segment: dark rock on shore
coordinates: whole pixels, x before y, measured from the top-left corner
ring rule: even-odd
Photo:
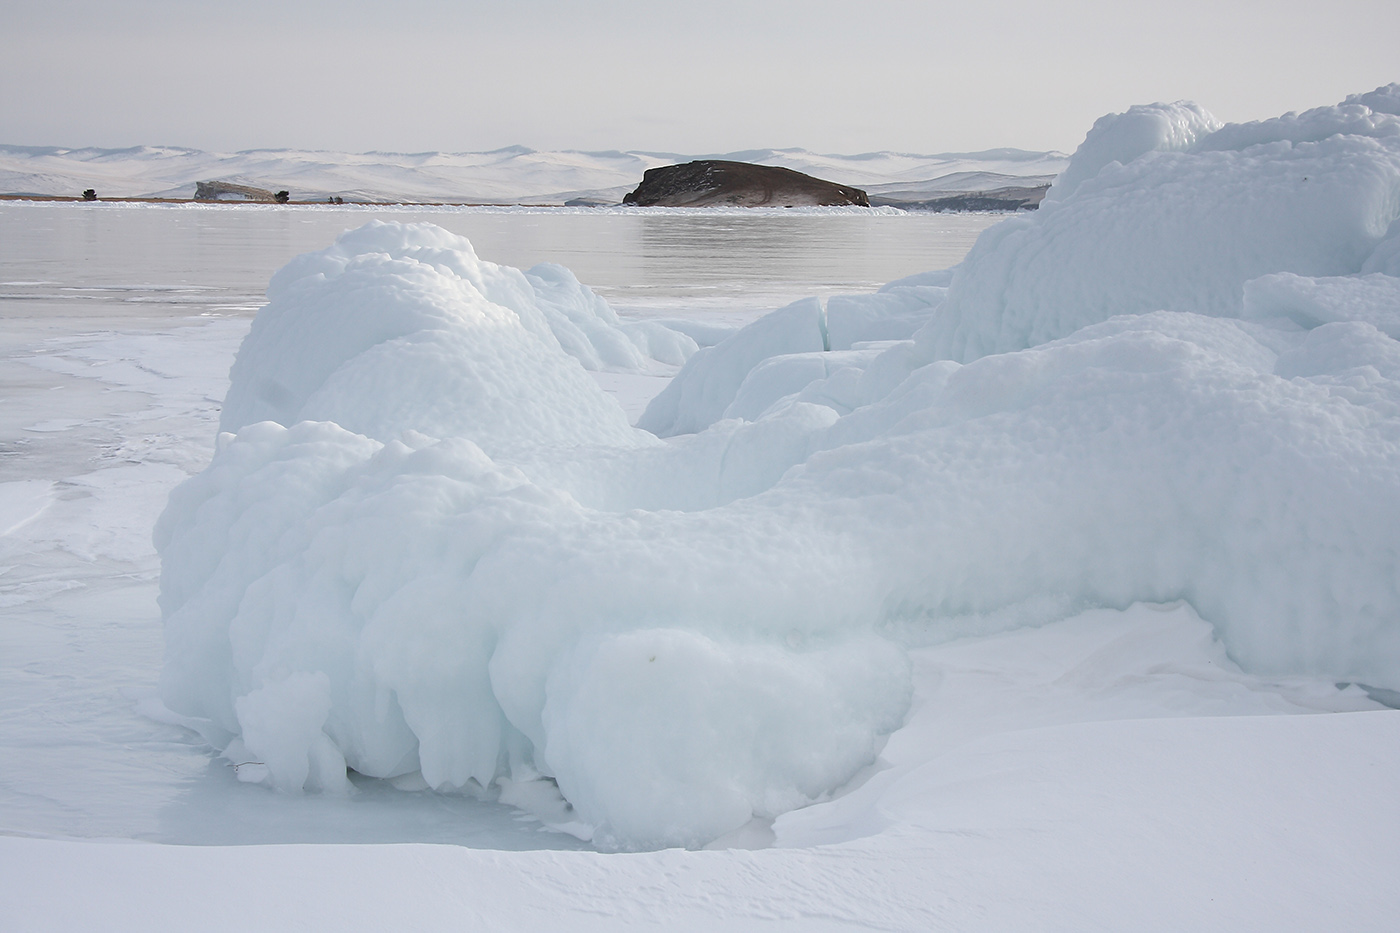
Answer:
[[[700,207],[707,206],[774,207],[870,205],[866,193],[860,189],[839,185],[785,168],[719,160],[703,160],[647,170],[639,187],[624,197],[623,204],[642,206]]]

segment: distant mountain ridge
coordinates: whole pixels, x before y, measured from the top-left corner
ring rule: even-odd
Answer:
[[[174,146],[142,146],[117,149],[0,145],[0,194],[75,195],[93,187],[100,197],[193,197],[196,182],[213,180],[290,191],[293,200],[320,200],[337,195],[348,201],[513,204],[561,204],[571,198],[618,204],[650,168],[703,159],[719,159],[785,168],[872,192],[882,187],[927,191],[934,182],[963,173],[989,173],[1010,178],[1009,185],[1039,184],[1061,171],[1069,159],[1064,153],[1001,149],[972,153],[917,154],[881,151],[849,155],[813,153],[803,149],[760,149],[701,155],[642,151],[538,151],[517,145],[484,152],[356,153],[285,149],[256,149],[224,154]]]

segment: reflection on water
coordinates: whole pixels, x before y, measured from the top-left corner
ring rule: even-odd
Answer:
[[[768,215],[758,220],[727,213],[719,216],[639,217],[646,284],[781,283],[820,289],[866,290],[906,275],[944,267],[959,262],[979,233],[998,218],[993,215],[790,215]]]
[[[117,307],[143,301],[178,313],[208,309],[239,312],[256,307],[272,273],[296,254],[325,247],[341,232],[373,219],[432,222],[469,238],[482,258],[522,268],[546,261],[564,264],[626,314],[703,314],[725,311],[747,317],[806,295],[870,290],[891,279],[956,264],[997,214],[822,214],[770,211],[719,214],[477,209],[375,209],[323,206],[183,206],[8,202],[0,206],[0,314],[10,318],[17,310],[7,299],[76,302],[96,300]]]

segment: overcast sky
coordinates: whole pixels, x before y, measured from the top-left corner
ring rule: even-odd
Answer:
[[[917,2],[910,0],[675,0],[238,0],[0,0],[0,144],[73,146],[175,145],[217,150],[281,147],[359,151],[472,151],[517,144],[539,149],[633,149],[701,154],[766,146],[846,153],[885,150],[931,153],[1007,146],[1072,151],[1096,116],[1140,102],[1192,98],[1225,120],[1250,120],[1337,101],[1347,94],[1400,80],[1400,0],[1120,0]]]

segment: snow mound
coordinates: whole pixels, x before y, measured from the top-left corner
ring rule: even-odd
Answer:
[[[608,305],[561,266],[540,265],[525,273],[478,259],[467,240],[429,224],[390,224],[375,221],[340,236],[331,248],[296,258],[274,276],[268,290],[269,304],[260,312],[234,363],[220,428],[227,432],[264,419],[290,425],[302,420],[330,420],[369,436],[387,439],[412,428],[436,436],[471,436],[490,450],[512,437],[529,436],[536,443],[632,442],[626,421],[581,368],[645,372],[654,360],[677,366],[697,348],[692,338],[655,323],[621,323]]]
[[[910,338],[929,321],[943,300],[946,288],[914,284],[886,289],[874,296],[834,296],[824,304],[816,298],[803,299],[759,319],[713,347],[702,348],[652,402],[637,425],[662,437],[698,432],[724,417],[739,417],[751,420],[767,406],[754,407],[754,395],[773,400],[799,390],[816,375],[824,377],[838,358],[829,353],[849,351],[864,343]],[[788,365],[764,366],[765,361],[800,353],[818,353],[795,373]],[[837,369],[863,368],[856,357],[846,356]]]
[[[633,431],[588,380],[545,314],[533,279],[469,259],[463,242],[427,228],[366,228],[280,272],[236,367],[220,450],[206,471],[175,490],[156,530],[167,641],[162,697],[238,760],[260,763],[245,776],[287,790],[347,791],[344,767],[404,786],[499,796],[607,849],[695,846],[828,795],[869,765],[909,709],[911,674],[905,648],[1057,620],[1089,609],[1186,600],[1244,671],[1400,687],[1400,348],[1394,276],[1370,266],[1400,214],[1400,146],[1384,114],[1350,103],[1302,122],[1345,127],[1326,138],[1207,149],[1212,123],[1194,106],[1152,111],[1111,147],[1116,121],[1096,125],[1099,151],[1117,155],[1047,209],[991,228],[953,275],[914,277],[871,296],[790,305],[693,357],[642,422],[671,441]]]
[[[599,842],[622,848],[701,844],[757,816],[771,817],[829,792],[875,756],[879,736],[897,727],[908,699],[909,676],[897,649],[868,632],[869,619],[850,598],[825,608],[798,587],[840,574],[845,561],[774,526],[756,534],[747,514],[593,513],[559,490],[543,488],[463,439],[378,442],[325,422],[305,422],[289,429],[267,422],[245,428],[202,474],[177,490],[157,530],[169,658],[162,684],[166,703],[241,738],[250,759],[267,764],[275,786],[338,789],[328,749],[361,774],[390,778],[412,775],[437,790],[481,792],[503,777],[515,784],[551,776]],[[810,567],[802,583],[789,580],[795,558]]]
[[[1400,276],[1379,273],[1330,277],[1307,277],[1285,272],[1260,277],[1244,283],[1242,317],[1283,326],[1290,323],[1304,329],[1311,329],[1327,323],[1350,321],[1369,323],[1392,338],[1400,340]]]
[[[1111,163],[1126,164],[1150,152],[1187,150],[1203,137],[1219,129],[1223,124],[1194,102],[1179,101],[1171,104],[1159,103],[1132,106],[1125,113],[1104,115],[1095,122],[1063,173],[1056,178],[1045,200],[1052,201],[1065,198]]]
[[[1219,127],[1194,105],[1153,105],[1097,122],[1038,213],[1012,219],[986,231],[957,270],[943,312],[919,337],[930,357],[968,361],[983,355],[1035,346],[1116,314],[1168,310],[1238,317],[1246,281],[1282,271],[1304,276],[1346,276],[1362,271],[1395,272],[1397,230],[1387,230],[1400,212],[1400,118],[1356,102],[1255,123]]]

